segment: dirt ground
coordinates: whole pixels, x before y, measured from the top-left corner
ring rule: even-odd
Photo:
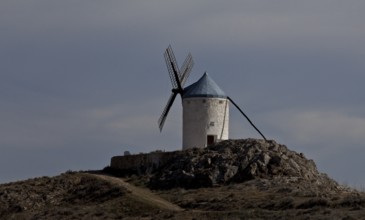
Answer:
[[[365,197],[364,193],[348,189],[344,189],[331,193],[324,190],[311,189],[305,190],[305,183],[287,183],[276,180],[274,185],[271,180],[253,180],[244,183],[196,189],[186,189],[178,188],[167,190],[153,191],[144,186],[144,180],[136,177],[122,179],[101,174],[69,172],[55,177],[44,177],[0,185],[0,219],[330,219],[362,219],[365,214]]]

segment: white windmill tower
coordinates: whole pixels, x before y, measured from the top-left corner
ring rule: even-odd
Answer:
[[[190,52],[185,60],[181,70],[179,70],[176,60],[170,45],[166,50],[164,54],[165,59],[173,88],[172,93],[164,110],[159,120],[159,127],[161,132],[169,111],[177,95],[180,94],[182,99],[183,111],[183,149],[187,149],[195,147],[202,148],[219,141],[229,139],[229,103],[231,102],[246,118],[255,129],[259,132],[262,137],[266,140],[264,136],[254,125],[251,121],[236,104],[231,98],[227,96],[211,78],[206,72],[197,82],[183,89],[183,87],[189,75],[194,64]]]
[[[197,82],[185,88],[182,96],[183,112],[183,149],[194,147],[203,147],[214,144],[215,142],[228,139],[229,131],[229,102],[226,95],[212,79],[205,73]]]

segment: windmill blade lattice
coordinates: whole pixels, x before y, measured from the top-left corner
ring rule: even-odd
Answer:
[[[182,66],[182,69],[181,67],[182,72],[180,80],[182,86],[184,86],[186,81],[189,76],[193,66],[194,66],[194,61],[193,63],[192,55],[189,53],[187,58],[185,60]]]
[[[162,129],[166,120],[167,115],[177,95],[177,93],[173,93],[171,94],[166,106],[165,107],[158,121],[160,131],[162,131]]]
[[[194,64],[192,57],[190,53],[189,54],[185,60],[182,67],[182,72],[180,72],[174,53],[173,53],[171,45],[170,44],[164,53],[164,56],[171,82],[173,87],[172,92],[166,106],[163,111],[158,121],[158,122],[160,130],[161,132],[168,114],[175,99],[177,95],[178,94],[182,95],[183,91],[183,87],[189,75]]]
[[[172,50],[171,46],[169,46],[166,50],[164,54],[164,56],[167,67],[172,85],[174,89],[180,89],[179,85],[180,83],[180,72],[177,63],[176,59]]]

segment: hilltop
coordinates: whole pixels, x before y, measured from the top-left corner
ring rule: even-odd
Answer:
[[[266,141],[254,139],[243,140],[228,140],[203,149],[192,149],[183,151],[169,152],[169,160],[159,166],[149,167],[145,164],[126,170],[115,169],[108,167],[101,171],[87,172],[69,172],[53,177],[42,177],[0,185],[0,219],[7,219],[150,219],[338,219],[359,219],[365,215],[365,194],[343,186],[317,170],[314,161],[308,159],[302,154],[290,150],[285,146],[272,141]]]

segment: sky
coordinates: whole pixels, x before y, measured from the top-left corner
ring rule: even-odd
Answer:
[[[195,64],[186,85],[193,83],[206,71],[217,83],[243,110],[268,139],[272,139],[315,161],[320,172],[326,173],[340,183],[357,187],[365,187],[365,101],[364,83],[365,79],[365,1],[359,0],[294,0],[186,1],[92,0],[33,0],[5,0],[0,3],[0,183],[20,180],[41,176],[52,176],[68,171],[101,169],[109,165],[111,156],[120,155],[127,150],[133,153],[148,152],[156,150],[172,151],[181,149],[182,139],[181,98],[176,99],[165,124],[164,130],[160,133],[157,122],[171,92],[171,86],[163,55],[164,50],[171,44],[178,62],[181,66],[188,53],[192,54]],[[230,137],[234,139],[261,137],[231,105]]]

